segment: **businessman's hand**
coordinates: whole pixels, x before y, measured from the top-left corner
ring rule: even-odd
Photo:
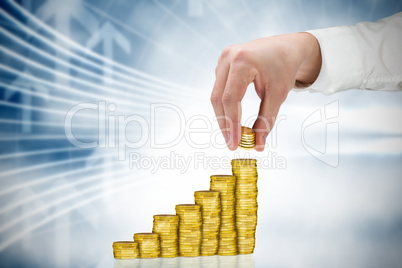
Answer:
[[[236,150],[241,137],[241,101],[244,96],[249,84],[253,82],[257,93],[261,100],[258,118],[255,122],[253,128],[256,132],[256,151],[263,151],[267,136],[273,127],[280,107],[285,100],[289,91],[295,87],[304,87],[313,83],[318,76],[321,66],[321,54],[319,45],[314,36],[308,33],[295,33],[258,39],[247,43],[225,47],[220,57],[215,71],[216,79],[211,96],[211,101],[221,129],[229,149]]]

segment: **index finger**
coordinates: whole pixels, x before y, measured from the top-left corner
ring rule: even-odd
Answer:
[[[248,86],[254,79],[250,77],[250,71],[247,65],[241,64],[236,64],[230,67],[228,78],[226,84],[225,89],[222,96],[222,101],[224,112],[227,118],[226,123],[226,127],[229,131],[229,137],[228,146],[230,150],[234,150],[237,148],[241,138],[241,101],[244,96]]]

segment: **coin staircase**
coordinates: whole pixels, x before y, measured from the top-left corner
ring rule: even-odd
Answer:
[[[118,241],[113,243],[113,251],[115,259],[155,258],[159,257],[168,258],[181,256],[186,257],[220,255],[226,255],[249,254],[253,253],[255,245],[255,235],[257,223],[257,211],[258,207],[257,198],[258,193],[257,184],[258,177],[256,159],[235,159],[231,161],[233,175],[210,175],[210,190],[196,191],[194,195],[195,200],[194,204],[180,204],[175,207],[176,215],[164,214],[154,215],[153,228],[151,233],[135,233],[132,241]]]

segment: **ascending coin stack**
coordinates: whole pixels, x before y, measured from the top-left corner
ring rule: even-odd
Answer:
[[[220,212],[221,210],[219,192],[217,191],[197,191],[193,193],[195,198],[195,203],[201,206],[202,222],[202,229],[201,252],[201,256],[207,256],[216,255],[218,248],[218,238],[220,226]]]
[[[160,253],[160,250],[159,235],[155,233],[135,233],[133,237],[135,242],[137,242],[139,247],[140,258],[154,258],[159,257]]]
[[[154,216],[153,228],[152,233],[134,233],[134,241],[122,241],[113,243],[113,252],[116,259],[148,258],[186,256],[186,257],[207,256],[216,254],[221,255],[252,254],[254,250],[255,244],[255,236],[257,221],[257,211],[258,207],[257,198],[258,191],[257,182],[258,177],[255,159],[235,159],[231,162],[233,175],[216,175],[210,176],[210,191],[198,191],[194,192],[195,204],[186,204],[176,205],[176,215],[163,214]]]
[[[137,242],[131,241],[118,241],[113,243],[113,248],[114,258],[119,259],[132,259],[137,258],[139,257],[138,244]]]
[[[235,194],[236,200],[236,204],[235,208],[236,216],[237,244],[239,254],[249,254],[253,253],[255,245],[255,235],[257,223],[257,211],[258,207],[257,198],[258,191],[257,182],[258,177],[255,159],[235,159],[231,161],[233,174],[236,178],[236,189]]]
[[[219,234],[219,238],[218,255],[237,255],[237,236],[235,226],[235,189],[236,181],[235,176],[227,175],[214,175],[209,177],[211,178],[210,185],[210,190],[214,191],[218,191],[220,193],[221,209],[221,221]]]
[[[159,234],[160,244],[160,257],[177,257],[179,253],[178,248],[178,234],[179,216],[175,215],[165,214],[158,215],[154,215],[153,227],[152,232]]]
[[[196,204],[181,204],[176,206],[176,213],[179,217],[179,252],[180,256],[189,257],[200,256],[201,234],[202,219],[201,214],[201,206]]]

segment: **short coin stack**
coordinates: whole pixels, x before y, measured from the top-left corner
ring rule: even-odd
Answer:
[[[181,204],[176,206],[176,213],[179,217],[179,252],[180,256],[191,257],[200,256],[201,232],[202,221],[201,214],[201,206],[196,204]]]
[[[202,222],[202,229],[201,252],[201,256],[211,256],[216,254],[218,249],[218,238],[220,226],[220,210],[221,212],[219,192],[217,191],[197,191],[193,193],[195,198],[195,203],[201,206]]]
[[[138,242],[139,248],[140,258],[154,258],[159,257],[160,253],[160,250],[159,235],[155,233],[135,233],[134,236],[134,242]]]
[[[241,139],[239,145],[239,147],[246,150],[250,150],[254,148],[255,146],[255,132],[250,128],[242,126],[241,129],[242,133],[241,134]]]
[[[221,223],[220,227],[219,238],[218,255],[237,255],[237,244],[235,224],[235,185],[236,181],[235,176],[229,175],[214,175],[210,176],[211,180],[210,185],[210,190],[219,191],[220,195],[221,203]]]
[[[253,253],[255,245],[255,235],[257,223],[257,211],[258,207],[257,198],[258,191],[257,182],[258,177],[256,163],[256,159],[235,159],[231,161],[233,174],[236,178],[236,222],[237,236],[238,254],[249,254]]]
[[[138,243],[133,241],[118,241],[113,243],[113,248],[114,258],[119,259],[132,259],[139,258]]]
[[[160,257],[178,257],[178,234],[179,216],[176,215],[162,214],[159,215],[154,215],[153,228],[152,232],[159,234],[160,242]]]

